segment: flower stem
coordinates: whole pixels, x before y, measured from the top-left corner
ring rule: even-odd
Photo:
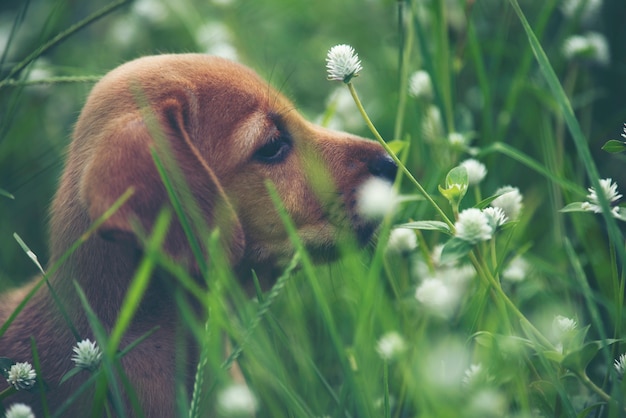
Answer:
[[[420,192],[436,210],[446,224],[450,227],[451,231],[455,230],[453,222],[449,219],[445,213],[431,197],[400,160],[387,144],[375,127],[366,112],[362,104],[352,83],[348,82],[346,84],[358,108],[368,127],[375,137],[378,142],[382,145],[385,150],[407,177],[417,188]]]

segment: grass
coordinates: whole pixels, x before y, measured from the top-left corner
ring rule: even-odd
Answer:
[[[205,243],[195,242],[193,231],[201,227],[184,189],[162,149],[154,153],[175,212],[163,214],[147,238],[144,257],[113,330],[107,335],[85,299],[83,305],[103,353],[102,364],[80,390],[95,390],[94,416],[104,412],[122,415],[122,398],[134,391],[118,373],[120,357],[135,346],[120,347],[121,339],[154,268],[163,268],[176,279],[179,314],[202,348],[193,394],[184,394],[182,370],[177,379],[179,416],[197,417],[214,407],[216,416],[236,416],[237,399],[226,402],[224,395],[233,384],[228,371],[236,360],[256,401],[240,406],[255,409],[258,417],[619,417],[625,415],[626,386],[614,363],[626,349],[623,303],[626,283],[622,210],[614,217],[610,201],[600,192],[598,214],[582,210],[590,186],[600,191],[600,179],[610,177],[623,182],[623,156],[601,152],[602,143],[619,138],[626,115],[610,85],[596,88],[609,70],[594,62],[589,50],[570,60],[561,53],[566,38],[589,30],[583,10],[566,17],[559,2],[431,2],[403,1],[393,3],[323,2],[306,13],[284,0],[272,0],[263,5],[180,3],[167,18],[158,18],[159,2],[145,3],[153,13],[126,2],[111,3],[77,18],[60,1],[41,18],[43,38],[25,41],[19,36],[36,2],[23,5],[12,23],[10,53],[4,53],[0,75],[0,226],[0,288],[4,289],[32,273],[34,254],[45,260],[44,221],[40,206],[21,203],[51,195],[54,186],[15,164],[34,165],[46,173],[57,171],[64,140],[46,140],[46,157],[18,144],[33,135],[32,115],[52,121],[45,133],[57,139],[67,132],[90,84],[98,75],[132,55],[147,52],[161,41],[167,51],[199,50],[207,46],[194,37],[206,22],[223,25],[231,31],[213,36],[209,49],[227,42],[248,62],[298,101],[301,111],[373,136],[388,147],[402,170],[397,186],[402,198],[398,210],[384,220],[376,245],[361,251],[347,250],[337,263],[314,266],[271,184],[267,186],[297,251],[291,263],[270,292],[247,300],[220,254],[219,231],[203,234]],[[459,238],[459,213],[499,203],[496,189],[509,184],[517,188],[524,201],[521,214],[492,231],[490,239],[472,242]],[[210,247],[213,262],[203,267],[206,289],[160,253],[164,230],[175,215],[185,227],[193,248]],[[364,70],[346,86],[324,80],[323,54],[336,43],[352,43],[363,61]],[[81,60],[81,52],[92,50],[96,38],[118,22],[144,25],[153,38],[135,37],[138,47],[131,52],[123,42],[109,55],[96,52],[88,64]],[[419,68],[430,73],[433,96],[416,98],[408,94],[410,75]],[[398,225],[408,229],[419,245],[394,252],[386,247]],[[471,156],[486,165],[487,176],[476,185],[458,165]],[[185,302],[185,292],[194,293],[210,314],[207,323],[199,323]],[[43,54],[54,72],[40,81],[26,78]],[[622,57],[611,57],[611,70],[626,78]],[[349,101],[324,102],[334,88]],[[64,100],[72,104],[60,118],[56,112]],[[385,350],[384,341],[399,341],[403,344]],[[233,346],[229,357],[223,351],[226,339]],[[620,10],[618,5],[606,1],[605,10]],[[319,28],[319,35],[310,39],[310,27]],[[47,411],[46,416],[62,416],[62,411]],[[0,409],[11,404],[0,395]],[[282,24],[266,28],[267,20]],[[364,115],[355,126],[353,115]]]

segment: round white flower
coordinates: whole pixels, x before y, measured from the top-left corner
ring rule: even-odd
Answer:
[[[394,331],[385,334],[378,340],[376,349],[380,356],[385,360],[390,360],[394,358],[400,354],[406,349],[406,345],[404,340],[400,334]]]
[[[590,32],[584,35],[573,35],[565,40],[562,49],[563,56],[568,59],[587,59],[601,65],[607,65],[610,61],[608,45],[606,39],[602,34],[594,32]]]
[[[465,370],[463,380],[462,378],[462,383],[467,386],[471,386],[479,381],[482,374],[482,364],[478,363],[479,364],[471,364],[469,368]]]
[[[466,145],[467,141],[466,137],[462,134],[458,132],[450,132],[448,136],[448,140],[450,144],[454,147],[462,147]]]
[[[22,403],[15,403],[8,408],[5,413],[5,418],[36,418],[32,410],[29,406]]]
[[[583,21],[588,22],[592,20],[596,17],[602,6],[603,0],[563,0],[561,3],[560,8],[564,15],[569,18],[574,18],[579,12]]]
[[[246,384],[233,384],[219,393],[217,402],[219,411],[225,415],[236,415],[243,414],[252,415],[256,412],[258,405],[257,399]]]
[[[560,336],[564,334],[568,333],[576,329],[578,323],[573,319],[559,315],[556,315],[553,321],[553,328],[556,334]]]
[[[447,318],[452,314],[456,307],[458,299],[457,295],[454,289],[447,285],[441,280],[437,278],[428,278],[423,280],[419,287],[416,290],[415,296],[418,301],[433,313]]]
[[[508,264],[502,272],[502,278],[507,281],[513,283],[522,281],[527,277],[529,268],[529,264],[524,258],[520,257],[516,257]]]
[[[410,252],[417,248],[417,238],[415,233],[413,230],[406,228],[396,228],[391,231],[387,244],[387,251],[394,253],[405,254]]]
[[[611,178],[599,180],[603,194],[606,198],[610,205],[614,205],[618,200],[622,198],[622,195],[617,192],[617,184],[612,182]],[[598,196],[594,187],[588,188],[589,193],[587,196],[588,201],[583,203],[582,206],[583,210],[591,211],[595,213],[601,213],[602,211],[598,200]],[[619,208],[616,206],[611,209],[613,215],[617,215]]]
[[[420,70],[415,72],[410,76],[409,81],[409,95],[415,98],[419,99],[423,99],[427,100],[432,98],[433,94],[433,89],[431,79],[427,71]]]
[[[232,36],[231,31],[228,26],[220,22],[211,22],[203,25],[198,28],[195,33],[195,40],[197,45],[207,54],[218,56],[233,60],[238,60],[238,55],[236,49],[232,43]]]
[[[31,364],[27,362],[19,362],[21,363],[16,363],[11,366],[8,373],[7,382],[17,390],[21,390],[28,389],[34,386],[36,377],[36,373]]]
[[[483,180],[487,173],[485,165],[475,159],[467,159],[460,164],[460,166],[465,167],[467,171],[468,177],[468,181],[469,185],[477,185]]]
[[[361,63],[353,47],[343,44],[332,47],[328,52],[326,60],[327,64],[326,66],[329,80],[343,81],[343,82],[347,83],[354,77],[358,76],[358,74],[362,69]]]
[[[480,241],[488,240],[492,238],[493,228],[490,226],[488,217],[479,209],[475,208],[471,208],[462,211],[459,215],[457,222],[455,223],[456,235],[459,238],[470,243],[474,244]]]
[[[488,207],[483,210],[483,214],[487,217],[489,224],[494,232],[501,226],[507,222],[507,218],[504,212],[501,208],[497,207]]]
[[[77,367],[89,370],[95,370],[99,365],[101,360],[102,352],[95,342],[93,342],[88,339],[84,339],[76,344],[73,348],[74,355],[73,353],[72,359]]]
[[[491,202],[491,206],[501,208],[504,212],[509,221],[513,221],[517,220],[522,208],[522,196],[518,188],[510,186],[505,186],[498,189],[495,194],[501,194]]]
[[[398,197],[391,183],[376,177],[372,177],[361,185],[357,191],[357,210],[360,215],[368,219],[379,219],[394,211],[398,202]]]

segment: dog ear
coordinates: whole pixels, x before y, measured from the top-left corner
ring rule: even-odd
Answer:
[[[219,228],[224,248],[228,253],[231,263],[235,263],[243,256],[244,234],[238,218],[216,176],[192,142],[186,126],[182,106],[173,100],[162,104],[160,109],[148,109],[144,114],[134,113],[121,120],[116,120],[113,129],[105,129],[106,135],[99,136],[91,152],[91,159],[84,168],[80,186],[80,198],[92,221],[102,216],[123,193],[132,188],[133,194],[117,211],[100,225],[98,231],[102,238],[114,241],[118,240],[138,242],[136,231],[137,225],[146,232],[150,231],[160,211],[166,206],[171,206],[169,197],[155,162],[154,151],[165,168],[167,180],[171,179],[186,213],[191,218],[198,243],[205,244],[208,240],[208,231],[213,228]],[[163,248],[175,259],[189,262],[189,266],[195,266],[188,241],[179,219],[174,217]],[[194,219],[194,214],[200,214],[203,220]]]

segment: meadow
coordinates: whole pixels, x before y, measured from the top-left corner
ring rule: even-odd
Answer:
[[[625,3],[620,0],[361,0],[167,1],[155,0],[81,2],[34,0],[0,4],[0,292],[56,267],[47,265],[47,216],[75,119],[94,81],[121,63],[138,56],[168,52],[203,52],[235,59],[252,67],[296,104],[299,111],[322,125],[366,136],[385,144],[401,168],[392,195],[373,190],[370,209],[383,219],[375,241],[363,249],[347,248],[337,262],[316,266],[293,233],[297,254],[271,290],[248,299],[225,264],[214,261],[206,273],[206,290],[195,293],[210,313],[207,323],[198,323],[182,302],[179,309],[203,349],[194,394],[185,395],[180,377],[179,416],[336,417],[626,417],[625,225],[626,210],[619,205],[626,190],[626,105]],[[94,368],[68,370],[68,380],[78,373],[91,373],[87,385],[106,387],[94,401],[104,411],[119,411],[124,384],[112,378],[118,351],[105,332],[96,332],[98,347],[107,347]],[[341,44],[353,47],[360,66],[339,66],[340,76],[327,69],[329,50]],[[183,292],[195,287],[156,250],[144,254],[151,265],[172,271]],[[248,385],[234,384],[228,370],[236,360]],[[12,353],[0,353],[0,373],[8,379]],[[138,290],[150,274],[141,271],[132,284]],[[130,312],[142,293],[139,289],[125,307]],[[0,392],[0,412],[11,405]],[[233,348],[229,355],[222,352],[226,338]],[[286,229],[292,231],[290,218],[283,216]],[[49,411],[49,416],[63,416],[63,411]],[[99,318],[89,317],[97,330]],[[215,238],[205,237],[213,249]]]

